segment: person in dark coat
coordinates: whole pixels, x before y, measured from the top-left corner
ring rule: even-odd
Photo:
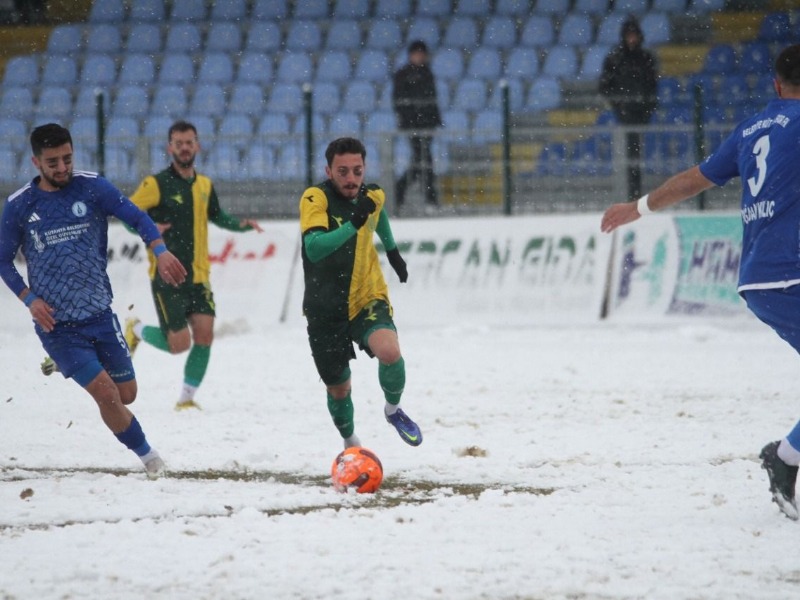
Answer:
[[[657,75],[656,60],[651,52],[643,48],[644,36],[636,17],[630,16],[624,22],[621,28],[621,43],[610,52],[604,61],[599,87],[600,93],[608,99],[619,123],[626,126],[634,126],[648,124],[657,107]],[[628,190],[630,199],[641,196],[640,145],[640,132],[635,130],[629,132],[626,137],[628,164]]]
[[[400,130],[407,131],[412,152],[411,164],[408,169],[398,181],[396,187],[396,201],[399,206],[403,204],[408,185],[413,181],[421,180],[428,208],[437,208],[438,201],[431,149],[434,129],[443,125],[438,104],[434,75],[428,64],[429,58],[427,45],[421,39],[411,43],[408,49],[408,63],[396,72],[393,79],[393,104]]]

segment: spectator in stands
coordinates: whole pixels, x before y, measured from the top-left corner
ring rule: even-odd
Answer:
[[[327,391],[327,408],[347,448],[361,445],[354,429],[354,409],[351,397],[351,372],[348,362],[355,357],[353,343],[368,355],[378,359],[378,379],[385,397],[384,416],[405,443],[416,447],[423,441],[420,429],[399,406],[406,379],[405,364],[401,352],[386,283],[373,240],[376,232],[382,241],[389,262],[402,284],[408,280],[408,270],[395,242],[385,207],[385,193],[378,185],[364,183],[366,150],[360,140],[347,137],[333,140],[326,149],[326,180],[305,190],[299,204],[305,286],[303,310],[308,322],[307,332],[315,365]]]
[[[635,198],[641,195],[641,171],[640,166],[641,144],[641,134],[635,127],[648,124],[657,107],[657,75],[656,62],[652,53],[643,48],[644,36],[638,21],[634,16],[630,16],[623,23],[621,29],[621,43],[608,54],[604,61],[599,86],[599,90],[608,100],[619,123],[631,128],[626,135],[627,157],[628,198]]]
[[[412,153],[409,169],[399,179],[396,186],[396,201],[399,207],[403,205],[407,189],[411,182],[420,180],[424,191],[427,211],[432,212],[439,206],[431,150],[434,129],[443,125],[438,104],[434,75],[429,66],[429,55],[427,45],[421,39],[411,43],[408,49],[408,63],[396,72],[393,79],[393,104],[400,130],[407,131]]]
[[[51,122],[35,128],[30,137],[33,164],[40,174],[10,197],[5,204],[0,221],[0,277],[26,307],[40,341],[66,378],[70,378],[86,390],[96,402],[102,419],[117,439],[140,458],[149,477],[156,478],[164,473],[164,464],[158,453],[149,444],[138,421],[127,406],[136,400],[137,384],[129,350],[121,338],[118,320],[111,308],[113,294],[107,273],[106,249],[109,217],[114,216],[136,230],[154,257],[153,267],[169,287],[184,282],[186,271],[174,254],[169,252],[155,223],[107,180],[94,174],[73,170],[73,147],[70,131]],[[27,260],[27,284],[16,268],[14,259],[20,247]]]
[[[703,162],[676,175],[651,192],[634,201],[612,205],[604,214],[601,224],[602,231],[609,232],[652,212],[681,202],[715,185],[721,186],[734,177],[739,177],[742,186],[741,207],[743,230],[738,290],[750,310],[800,353],[800,184],[800,170],[797,166],[797,150],[800,145],[800,43],[784,49],[776,59],[774,87],[778,95],[762,111],[740,122],[714,153]],[[800,516],[795,499],[795,488],[800,458],[800,421],[784,439],[768,443],[761,450],[762,467],[767,471],[773,499],[787,517],[797,521]]]

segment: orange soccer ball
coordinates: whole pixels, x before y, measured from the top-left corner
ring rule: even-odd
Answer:
[[[332,463],[331,474],[334,488],[338,491],[345,492],[349,489],[354,489],[359,493],[374,493],[379,489],[383,476],[383,468],[380,460],[371,450],[361,447],[350,447],[341,452]]]

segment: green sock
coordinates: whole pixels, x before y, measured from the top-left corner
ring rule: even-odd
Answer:
[[[327,395],[327,404],[329,412],[333,420],[334,424],[341,434],[342,438],[347,438],[353,435],[354,431],[354,408],[350,393],[343,399],[334,399],[329,392]]]
[[[379,381],[387,402],[393,406],[399,404],[404,388],[406,379],[404,363],[402,356],[397,362],[388,365],[379,362]]]
[[[190,350],[185,364],[184,373],[184,381],[196,387],[200,385],[206,372],[209,361],[210,353],[210,346],[200,345],[193,345]]]
[[[144,326],[142,330],[142,335],[141,339],[147,343],[161,350],[169,351],[169,345],[166,337],[159,327],[151,326]]]

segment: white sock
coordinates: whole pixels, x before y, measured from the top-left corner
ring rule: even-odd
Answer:
[[[151,448],[151,450],[146,454],[140,457],[141,460],[144,465],[152,459],[160,456],[158,452],[155,449]]]
[[[777,452],[778,457],[786,464],[792,466],[796,466],[800,465],[800,451],[792,447],[788,440],[784,438],[780,443]]]
[[[137,321],[133,326],[132,328],[135,335],[140,339],[142,339],[143,335],[143,328],[146,326],[141,321]]]
[[[356,447],[360,447],[361,443],[358,437],[354,434],[344,439],[344,444],[345,448]]]
[[[386,416],[390,416],[396,413],[399,408],[399,403],[397,404],[392,404],[386,401],[384,411]]]
[[[180,402],[188,401],[189,400],[193,400],[195,394],[198,388],[197,386],[194,386],[184,382],[182,389],[180,398]]]

